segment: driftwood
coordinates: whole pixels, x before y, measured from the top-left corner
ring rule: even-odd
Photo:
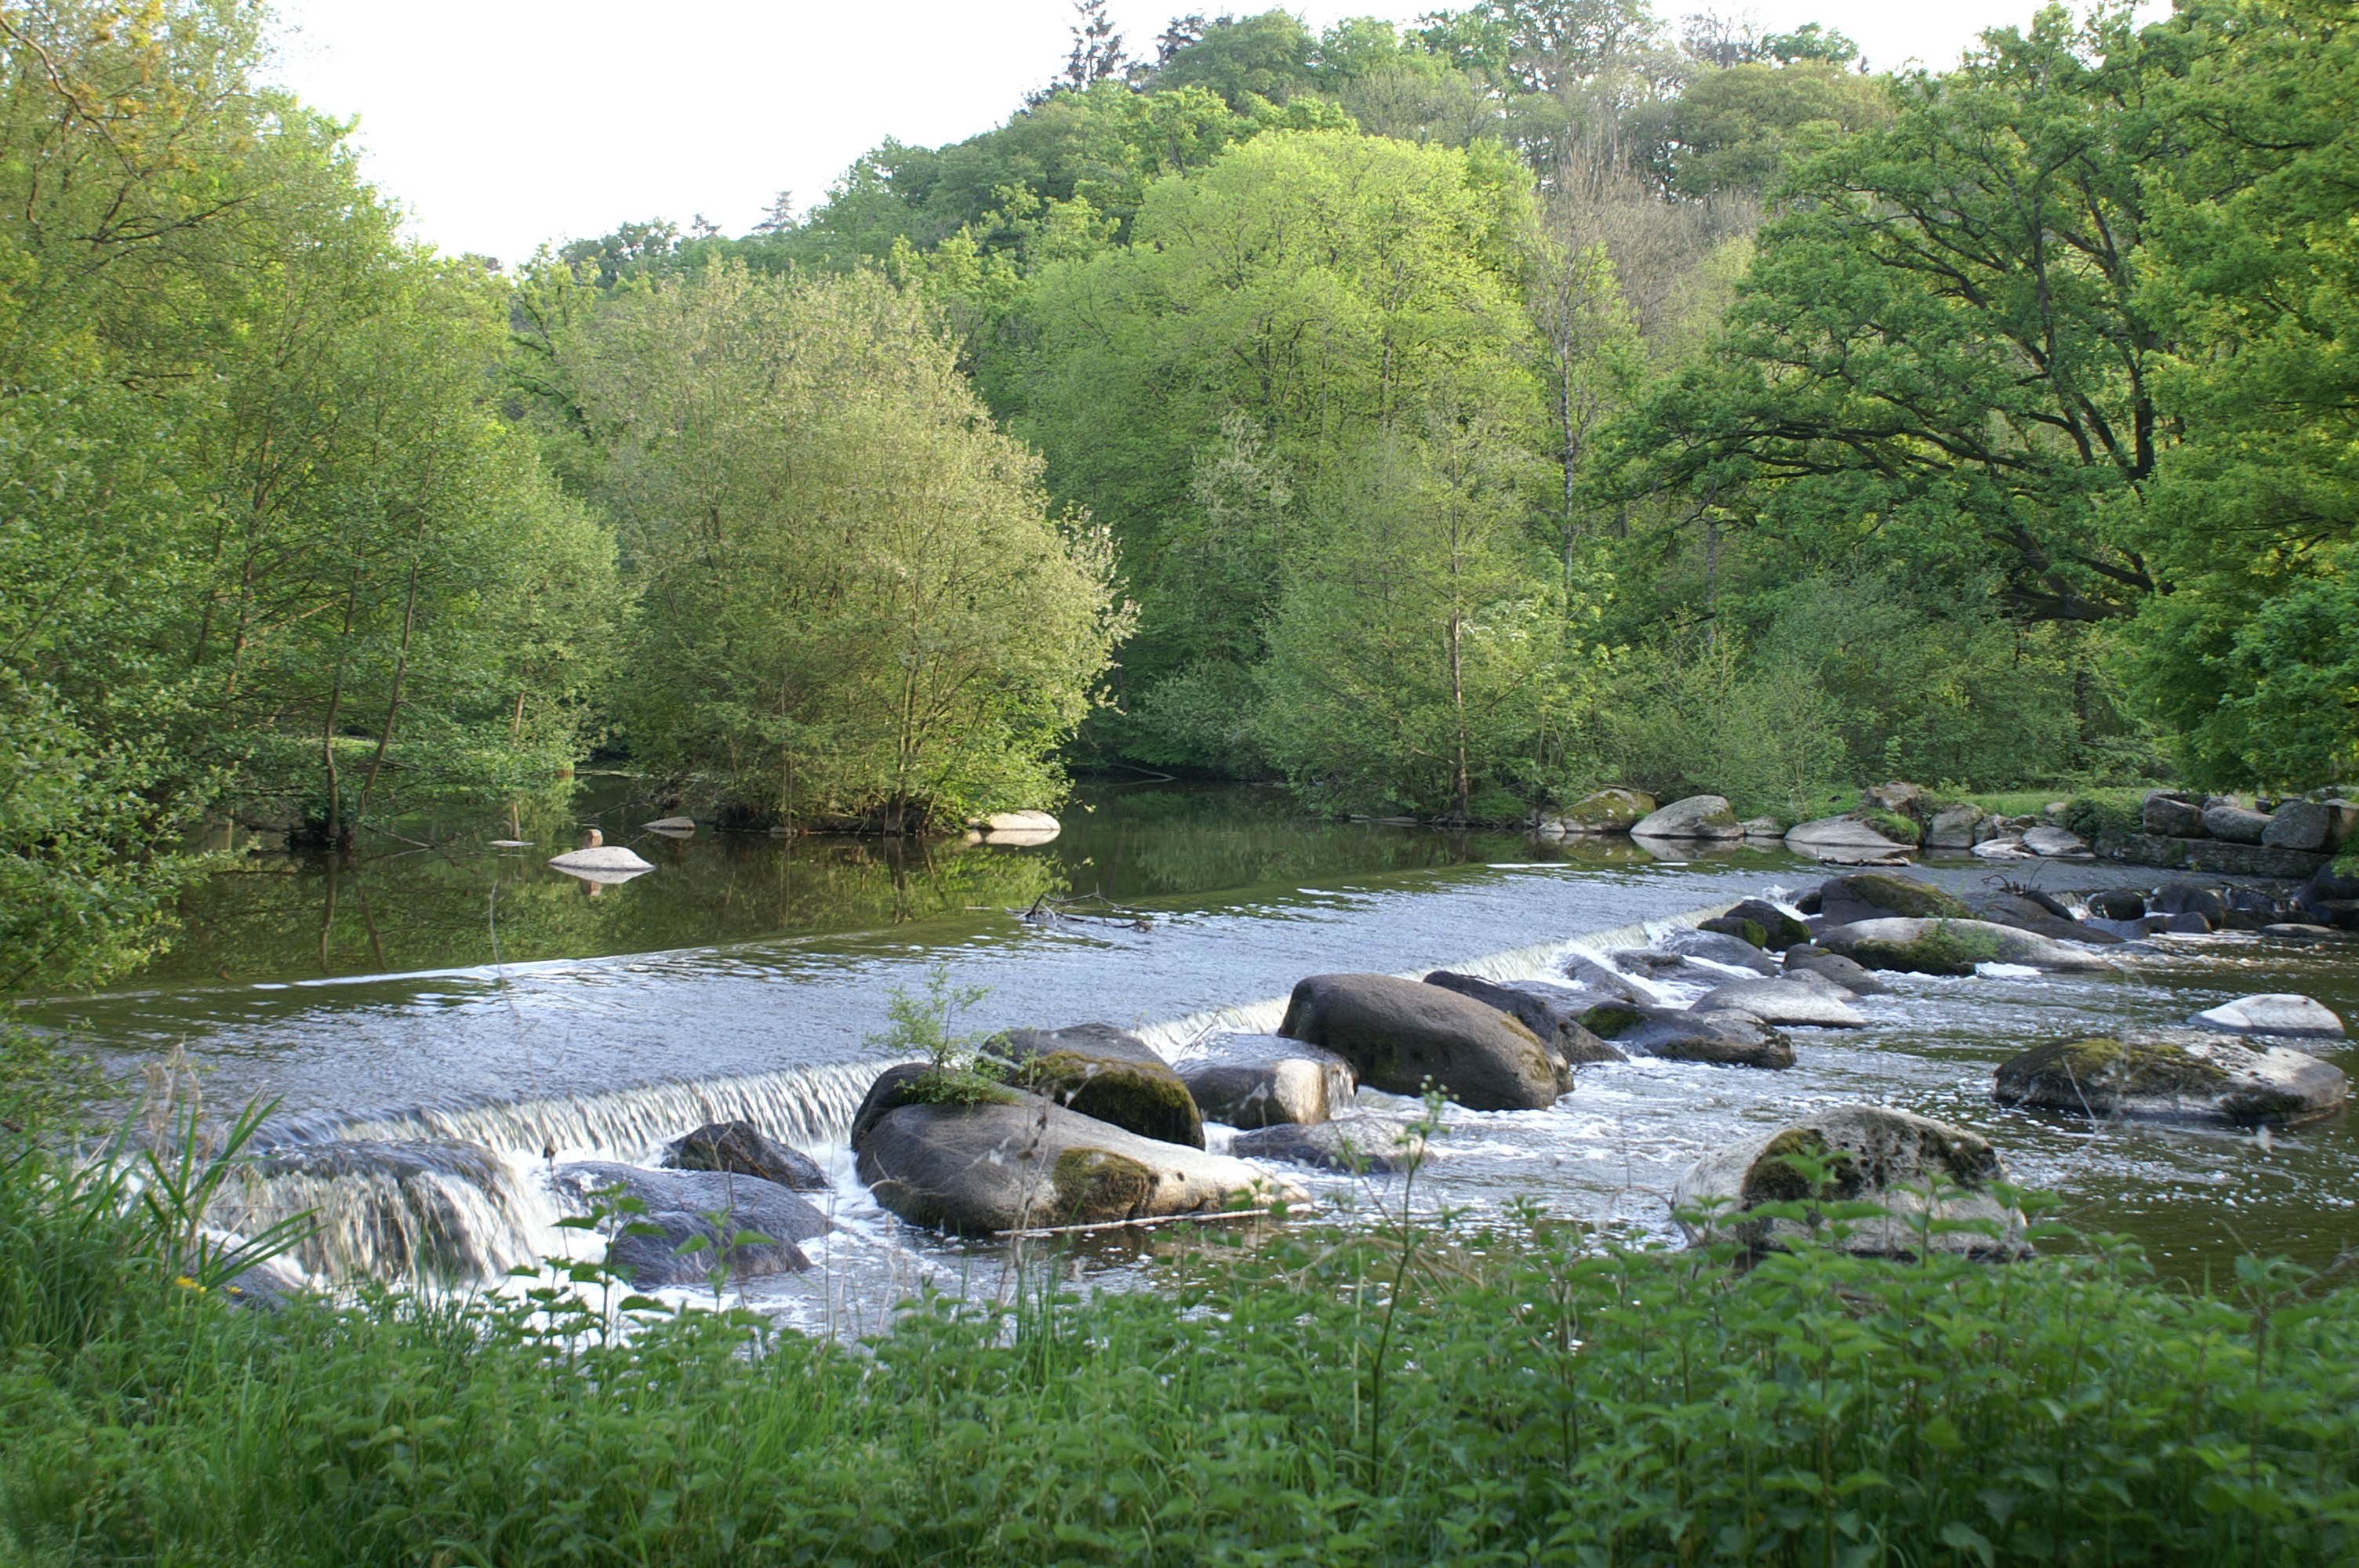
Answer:
[[[1064,900],[1044,892],[1024,910],[1010,909],[1006,912],[1026,924],[1047,926],[1074,924],[1096,925],[1139,930],[1152,930],[1153,917],[1147,913],[1124,909],[1096,893]],[[1083,909],[1093,904],[1097,909]]]

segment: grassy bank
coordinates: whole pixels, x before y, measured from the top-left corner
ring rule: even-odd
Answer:
[[[538,1322],[519,1305],[434,1305],[381,1295],[351,1306],[240,1312],[166,1276],[153,1227],[61,1198],[37,1162],[19,1159],[0,1182],[0,1559],[35,1563],[2328,1563],[2359,1549],[2359,1295],[2256,1264],[2216,1296],[2159,1288],[2118,1248],[2006,1269],[1775,1256],[1747,1273],[1690,1256],[1606,1248],[1529,1217],[1510,1233],[1289,1234],[1274,1245],[1195,1252],[1169,1293],[1082,1301],[1032,1296],[1006,1313],[933,1301],[866,1349],[786,1336],[741,1315],[695,1313],[609,1334],[590,1314]]]

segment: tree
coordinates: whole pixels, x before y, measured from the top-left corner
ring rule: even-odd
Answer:
[[[1072,41],[1064,77],[1065,85],[1078,89],[1102,80],[1122,78],[1129,62],[1122,38],[1108,13],[1108,0],[1074,0],[1074,9],[1081,19],[1071,27]]]
[[[1049,514],[1034,455],[996,429],[956,370],[953,350],[920,302],[876,276],[777,280],[724,262],[695,278],[658,280],[574,314],[553,351],[586,425],[585,490],[615,517],[645,584],[629,652],[635,680],[618,707],[624,732],[644,762],[674,772],[692,792],[755,822],[865,824],[895,832],[963,820],[969,812],[1041,805],[1058,793],[1057,748],[1082,716],[1127,616],[1109,593],[1111,560],[1102,535]]]

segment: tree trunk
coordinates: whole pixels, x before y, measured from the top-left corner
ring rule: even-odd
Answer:
[[[416,597],[423,542],[427,526],[425,515],[421,514],[413,548],[413,557],[408,573],[401,638],[386,715],[358,806],[359,813],[365,815],[387,750],[401,700],[408,653],[412,639]]]

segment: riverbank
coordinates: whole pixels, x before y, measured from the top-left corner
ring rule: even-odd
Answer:
[[[0,1394],[0,1543],[22,1561],[355,1565],[384,1563],[2015,1563],[2312,1564],[2346,1560],[2359,1542],[2359,1292],[2259,1264],[2210,1293],[2157,1287],[2129,1248],[2008,1266],[1864,1261],[1814,1249],[1736,1270],[1731,1259],[1593,1246],[1584,1229],[1515,1224],[1301,1232],[1256,1249],[1191,1244],[1168,1263],[1167,1292],[1060,1295],[1050,1257],[997,1307],[935,1301],[863,1349],[775,1330],[758,1314],[641,1314],[629,1335],[609,1333],[591,1309],[538,1317],[532,1302],[439,1304],[375,1292],[348,1306],[235,1312],[159,1274],[139,1222],[64,1211],[21,1162],[0,1173],[0,1337],[12,1357]]]

